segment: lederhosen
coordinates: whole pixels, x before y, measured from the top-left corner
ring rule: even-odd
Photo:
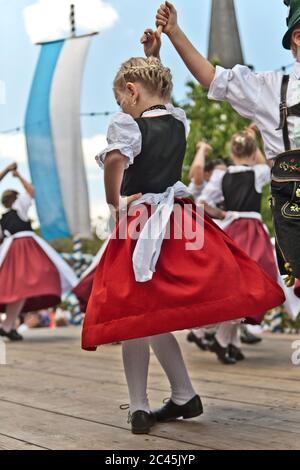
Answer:
[[[276,236],[276,247],[278,262],[281,274],[288,275],[286,282],[288,286],[292,286],[295,282],[295,278],[300,278],[300,149],[295,150],[291,150],[291,145],[289,137],[287,117],[292,116],[296,116],[300,118],[300,103],[291,107],[287,107],[287,93],[290,76],[286,75],[282,79],[281,93],[280,116],[280,124],[279,129],[282,129],[285,151],[277,157],[272,170],[272,207],[274,227]]]

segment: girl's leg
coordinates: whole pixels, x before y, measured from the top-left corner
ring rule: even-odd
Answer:
[[[130,410],[131,414],[137,411],[144,411],[148,413],[150,412],[149,403],[147,393],[147,382],[150,357],[149,338],[143,338],[135,340],[125,341],[122,344],[122,348],[124,368],[129,392],[130,404]]]
[[[241,348],[241,339],[240,341],[241,331],[240,326],[242,326],[238,323],[233,325],[231,339],[230,344],[234,346],[239,349]]]
[[[236,326],[234,323],[230,322],[225,322],[219,325],[216,336],[217,341],[222,348],[227,348],[231,343],[233,336],[236,331]]]
[[[165,372],[169,380],[171,387],[171,400],[177,405],[184,405],[197,395],[193,387],[186,368],[179,345],[175,337],[171,333],[152,337],[150,339],[150,344],[157,358]]]
[[[26,300],[24,299],[11,304],[8,304],[6,310],[6,317],[5,321],[1,325],[4,331],[7,333],[15,329],[16,321],[23,308],[25,304]]]

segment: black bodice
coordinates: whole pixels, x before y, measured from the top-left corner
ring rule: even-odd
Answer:
[[[127,196],[139,193],[161,193],[181,179],[183,162],[186,149],[186,137],[184,124],[171,115],[164,115],[157,117],[136,119],[142,135],[142,149],[140,154],[135,159],[133,164],[125,171],[121,191],[122,196]]]
[[[245,171],[247,172],[233,173],[228,173],[224,176],[222,184],[226,210],[230,211],[245,212],[256,212],[260,213],[261,207],[262,194],[258,193],[255,188],[255,175],[254,171]]]
[[[25,222],[20,218],[15,210],[10,210],[10,211],[4,214],[0,220],[0,223],[3,234],[6,230],[7,231],[12,235],[13,235],[20,232],[27,231],[33,231],[30,221]]]

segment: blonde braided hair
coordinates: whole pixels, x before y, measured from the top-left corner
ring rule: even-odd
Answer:
[[[114,93],[120,91],[124,91],[127,83],[131,82],[133,83],[138,82],[145,86],[148,91],[157,94],[166,99],[170,99],[173,87],[172,76],[170,69],[163,66],[159,59],[153,57],[145,58],[139,57],[137,58],[132,58],[122,64],[120,69],[117,74],[113,84]]]

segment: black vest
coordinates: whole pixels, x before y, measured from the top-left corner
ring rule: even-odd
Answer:
[[[20,232],[27,231],[33,231],[30,221],[25,222],[20,218],[15,210],[10,210],[10,211],[4,214],[0,220],[0,223],[3,234],[4,233],[6,229],[11,235],[13,235]]]
[[[225,201],[225,206],[227,211],[248,212],[255,212],[260,213],[261,207],[262,194],[258,193],[255,188],[255,175],[254,171],[246,171],[248,172],[232,173],[226,173],[223,179],[222,188]]]
[[[149,118],[140,118],[136,120],[142,135],[142,149],[140,155],[136,157],[133,164],[125,171],[121,189],[122,196],[127,196],[139,193],[162,193],[169,187],[174,185],[177,181],[181,181],[182,169],[186,148],[186,142],[185,127],[183,123],[175,118],[171,115],[164,115],[159,117]]]

